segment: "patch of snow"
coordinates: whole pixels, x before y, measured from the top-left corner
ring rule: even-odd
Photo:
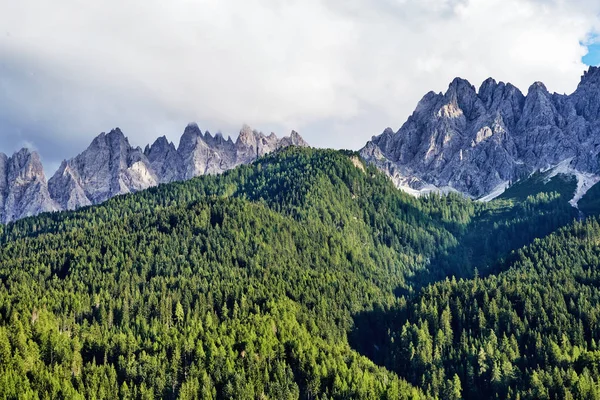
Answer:
[[[572,175],[576,177],[577,181],[577,187],[573,197],[569,202],[574,208],[578,208],[578,202],[590,188],[600,181],[600,177],[591,173],[577,171],[569,166],[573,158],[570,158],[563,161],[553,168],[549,175],[545,178],[548,180],[559,174]]]
[[[589,173],[582,173],[577,171],[573,171],[573,173],[577,178],[577,188],[575,192],[574,196],[569,202],[574,208],[578,208],[577,202],[585,195],[590,188],[600,181],[600,177]]]
[[[477,201],[488,202],[494,199],[502,194],[507,188],[509,184],[509,181],[504,181],[499,184],[488,194],[478,199],[479,200]]]
[[[548,182],[552,178],[559,174],[572,175],[575,170],[570,167],[570,164],[574,157],[572,157],[562,161],[555,166],[551,166],[545,169],[542,169],[541,172],[546,172],[551,171],[546,177],[545,182]]]

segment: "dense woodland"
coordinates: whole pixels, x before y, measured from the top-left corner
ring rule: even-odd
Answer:
[[[290,148],[218,176],[206,176],[108,200],[102,205],[71,212],[45,214],[0,227],[0,392],[4,398],[258,399],[401,398],[600,398],[600,349],[598,259],[600,255],[600,227],[592,215],[587,222],[574,222],[580,214],[567,203],[575,188],[574,181],[553,179],[543,184],[514,186],[503,198],[487,203],[471,201],[455,194],[415,198],[398,191],[384,175],[364,164],[354,152]]]

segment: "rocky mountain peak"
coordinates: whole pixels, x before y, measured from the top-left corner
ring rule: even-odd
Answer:
[[[31,181],[37,181],[44,182],[46,181],[41,161],[38,153],[34,150],[33,152],[26,148],[23,148],[15,153],[8,160],[7,166],[11,175],[10,180]]]
[[[537,81],[530,85],[530,86],[528,90],[528,96],[532,94],[537,94],[541,95],[548,96],[550,95],[546,87],[543,82]]]
[[[194,134],[201,135],[201,131],[198,125],[194,122],[190,122],[186,127],[183,134],[184,135]]]
[[[50,193],[64,209],[71,209],[101,202],[115,195],[138,191],[158,183],[158,179],[152,170],[149,161],[140,148],[133,148],[123,133],[118,127],[107,133],[102,133],[95,138],[87,149],[76,157],[65,162],[53,176],[48,183]]]
[[[474,94],[476,94],[476,90],[474,86],[467,80],[462,78],[457,77],[450,83],[445,95],[446,98],[452,99],[457,98],[470,97]]]
[[[583,72],[585,73],[581,76],[581,80],[579,86],[588,85],[596,85],[600,84],[600,66],[590,66],[588,70]]]
[[[180,154],[175,147],[176,146],[165,137],[167,136],[163,136],[156,139],[154,143],[150,146],[146,146],[144,154],[150,164],[152,170],[156,176],[158,183],[166,183],[178,180],[181,174],[182,166],[182,162]]]
[[[10,222],[16,219],[46,211],[73,209],[99,203],[116,195],[135,192],[158,184],[188,179],[200,175],[221,173],[238,165],[251,162],[259,156],[289,145],[308,146],[297,132],[280,139],[274,134],[266,136],[244,125],[235,144],[229,136],[226,141],[221,132],[213,136],[207,130],[204,135],[196,123],[189,123],[185,129],[178,148],[164,136],[158,138],[144,149],[131,146],[127,138],[119,128],[104,132],[94,138],[88,148],[74,158],[64,161],[47,183],[39,155],[27,149],[22,149],[9,158],[0,152],[0,223]]]
[[[258,132],[254,131],[249,125],[244,124],[240,130],[238,138],[235,145],[255,146],[257,141]]]
[[[7,158],[3,153],[0,157],[0,207],[0,216],[2,221],[6,222],[48,211],[56,211],[58,207],[49,194],[46,180],[40,158],[37,152],[24,148]]]
[[[381,134],[375,137],[360,151],[363,157],[387,173],[397,185],[412,193],[455,190],[476,198],[483,196],[540,168],[546,168],[572,158],[572,167],[583,173],[600,174],[600,98],[599,94],[600,68],[592,67],[585,73],[576,91],[570,95],[551,94],[542,82],[536,82],[530,86],[526,96],[510,83],[498,82],[492,78],[485,79],[477,92],[468,81],[459,78],[453,79],[444,95],[429,92],[421,100],[413,113],[397,132],[387,129]]]
[[[281,148],[285,147],[290,146],[309,147],[308,143],[304,140],[298,132],[292,130],[289,137],[284,137],[279,139],[275,136],[270,140],[274,140],[278,141],[277,148]]]
[[[157,138],[153,144],[151,145],[147,145],[145,151],[143,152],[147,155],[148,155],[154,152],[159,151],[172,150],[170,149],[175,150],[175,145],[166,138],[166,136],[162,136],[158,138]]]
[[[167,140],[166,136],[161,136],[155,140],[155,141],[151,146],[150,144],[146,145],[143,152],[148,157],[153,153],[155,154],[171,149],[175,150],[175,145]]]

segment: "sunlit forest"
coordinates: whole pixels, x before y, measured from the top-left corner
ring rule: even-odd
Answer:
[[[484,204],[455,194],[412,197],[395,188],[386,176],[361,161],[355,152],[296,148],[288,148],[225,173],[161,186],[72,212],[46,213],[0,227],[0,397],[10,399],[113,399],[408,399],[429,398],[452,399],[600,399],[600,226],[590,205],[586,220],[568,203],[576,184],[566,179],[545,185],[516,186],[499,199]]]

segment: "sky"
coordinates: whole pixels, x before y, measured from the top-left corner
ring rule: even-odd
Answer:
[[[197,122],[201,129],[236,137],[243,123],[263,132],[287,135],[294,128],[313,146],[357,149],[388,126],[397,131],[427,91],[443,92],[456,75],[468,80],[477,87],[488,77],[515,84],[524,91],[535,81],[543,81],[551,92],[569,93],[574,90],[587,64],[600,64],[600,3],[596,0],[120,0],[0,0],[0,151],[10,155],[23,146],[39,151],[48,174],[63,160],[82,152],[98,133],[120,127],[134,146],[144,146],[164,134],[177,145],[187,122]]]

